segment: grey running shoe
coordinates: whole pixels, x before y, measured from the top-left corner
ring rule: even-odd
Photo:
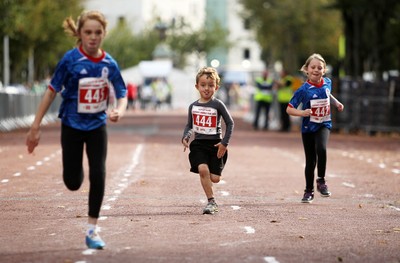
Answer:
[[[209,202],[203,210],[203,214],[214,214],[214,213],[218,212],[218,205],[214,202]]]
[[[303,203],[312,203],[312,202],[314,198],[314,192],[304,192],[304,195],[301,201]]]
[[[316,180],[317,182],[317,190],[323,198],[324,197],[330,197],[331,195],[332,194],[328,191],[328,187],[325,182],[324,179],[320,178]]]

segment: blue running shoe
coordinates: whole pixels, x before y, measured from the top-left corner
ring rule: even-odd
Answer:
[[[90,230],[88,235],[86,235],[86,244],[88,248],[93,249],[103,249],[105,246],[105,244],[103,240],[102,240],[96,230]]]

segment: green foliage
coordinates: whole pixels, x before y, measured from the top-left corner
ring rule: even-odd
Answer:
[[[290,71],[294,71],[299,68],[310,53],[320,53],[324,56],[328,63],[334,66],[336,71],[339,64],[349,76],[360,77],[365,71],[374,71],[379,78],[384,70],[400,69],[400,2],[396,0],[382,0],[378,1],[362,0],[303,0],[299,1],[289,0],[241,0],[246,9],[242,15],[251,20],[252,24],[258,35],[258,39],[263,49],[263,58],[267,63],[282,60],[286,68]],[[346,42],[346,54],[343,62],[338,56],[338,40],[340,35],[344,35]]]
[[[182,19],[173,25],[170,29],[170,33],[167,38],[167,42],[172,49],[174,54],[174,62],[177,67],[183,68],[186,64],[186,58],[188,54],[195,53],[199,55],[207,53],[215,47],[229,47],[229,43],[226,41],[228,32],[222,28],[222,26],[215,22],[212,26],[206,28],[204,27],[199,29],[195,31]]]
[[[299,1],[287,0],[240,0],[246,9],[241,16],[250,20],[250,24],[257,33],[258,40],[263,50],[263,60],[269,65],[278,60],[282,61],[285,68],[290,72],[297,72],[308,56],[312,53],[321,53],[329,64],[335,64],[337,60],[338,48],[338,40],[342,30],[340,17],[340,13],[336,10],[329,8],[332,4],[334,0],[303,0]]]
[[[346,40],[346,56],[344,61],[344,68],[347,74],[351,76],[357,77],[361,76],[363,72],[370,71],[374,71],[379,79],[383,71],[400,68],[400,2],[396,0],[382,0],[378,1],[358,0],[336,0],[335,6],[342,14],[344,22],[344,29]]]
[[[210,29],[201,28],[197,30],[193,30],[183,18],[168,26],[165,39],[160,38],[159,33],[156,29],[156,25],[161,22],[156,19],[146,28],[139,34],[133,35],[130,29],[123,20],[113,29],[109,32],[102,47],[118,61],[120,68],[127,68],[136,65],[143,60],[150,60],[153,58],[152,54],[157,45],[163,41],[171,48],[173,61],[175,67],[182,68],[186,66],[186,60],[188,55],[194,53],[201,54],[209,52],[213,47],[218,46],[226,47],[228,44],[226,41],[227,32],[220,26],[216,24]]]
[[[127,25],[124,20],[120,20],[117,26],[109,32],[103,44],[103,48],[115,58],[121,68],[127,68],[138,64],[142,60],[151,60],[151,54],[157,42],[157,37],[156,32],[152,31],[146,31],[141,34],[134,36],[131,30]]]
[[[82,10],[79,0],[61,0],[57,1],[51,0],[2,0],[0,3],[0,14],[3,18],[0,21],[0,37],[9,36],[10,50],[11,83],[23,83],[27,81],[27,62],[30,54],[33,54],[35,59],[35,79],[42,79],[53,70],[57,62],[66,50],[73,47],[74,40],[67,37],[64,32],[62,26],[63,19],[69,16],[76,18]],[[1,52],[3,52],[3,45],[1,45]]]
[[[83,9],[81,0],[0,0],[0,39],[9,36],[11,83],[28,83],[28,60],[33,58],[34,64],[34,80],[40,80],[52,74],[57,63],[66,51],[74,47],[75,40],[65,34],[62,25],[65,18],[71,16],[75,21]],[[149,27],[136,35],[134,35],[122,19],[115,29],[109,31],[103,44],[103,48],[117,60],[121,69],[137,65],[141,60],[151,60],[154,49],[161,40],[155,26],[157,22],[155,18],[154,23],[149,23]],[[175,24],[169,26],[165,41],[171,48],[174,54],[173,58],[175,66],[183,68],[186,64],[186,57],[193,52],[202,53],[207,52],[214,46],[224,46],[227,32],[217,25],[209,30],[204,29],[192,30],[183,19]],[[0,70],[4,71],[3,60],[0,60]],[[0,44],[0,52],[3,53],[3,40]]]

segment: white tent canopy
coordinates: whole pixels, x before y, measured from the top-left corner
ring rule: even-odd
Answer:
[[[141,61],[138,66],[139,66],[139,70],[141,74],[144,78],[168,77],[172,69],[172,61],[168,60],[156,60],[154,61]]]

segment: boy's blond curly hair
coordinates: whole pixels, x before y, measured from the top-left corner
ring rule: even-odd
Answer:
[[[216,69],[211,67],[202,67],[198,72],[196,76],[196,84],[197,84],[201,76],[206,75],[207,75],[207,78],[210,78],[215,80],[216,81],[216,85],[219,86],[220,82],[220,78],[218,73]]]

